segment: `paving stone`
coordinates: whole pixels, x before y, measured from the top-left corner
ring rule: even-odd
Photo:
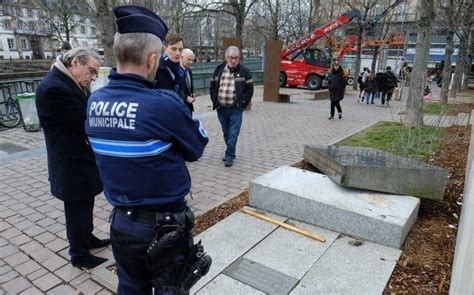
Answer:
[[[56,254],[49,249],[44,247],[40,249],[29,254],[32,258],[41,263],[52,257]]]
[[[29,260],[15,267],[15,270],[23,276],[25,276],[34,272],[42,268],[39,264],[32,260]]]
[[[45,294],[50,295],[76,295],[78,294],[76,290],[70,286],[65,284],[62,284],[52,289]]]
[[[32,239],[26,235],[25,234],[21,234],[15,237],[10,239],[9,241],[13,244],[19,246],[20,246],[31,241]]]
[[[266,294],[265,293],[251,287],[234,279],[222,274],[220,274],[203,288],[198,291],[196,295],[221,294],[240,294],[245,295],[249,294],[260,295]]]
[[[381,244],[396,248],[400,248],[416,220],[420,203],[419,199],[413,197],[372,192],[347,188],[338,185],[332,181],[325,175],[286,166],[282,166],[252,181],[250,185],[249,202],[251,206],[339,232],[354,236]]]
[[[2,284],[4,283],[12,280],[18,276],[18,273],[16,271],[12,270],[9,271],[1,275],[0,276],[0,284]]]
[[[83,271],[81,269],[73,267],[71,264],[67,264],[62,267],[54,272],[55,274],[63,280],[67,282],[68,282],[78,277],[83,274]]]
[[[11,266],[4,264],[1,266],[0,267],[0,275],[1,275],[5,273],[7,273],[7,272],[12,270]]]
[[[91,275],[87,273],[82,273],[81,275],[73,279],[69,282],[72,286],[77,288],[77,286],[78,286],[87,280],[91,278]]]
[[[19,252],[18,248],[12,245],[8,244],[7,245],[0,247],[0,258],[5,258],[9,256],[18,252]]]
[[[32,221],[28,220],[24,220],[22,221],[14,224],[14,225],[17,229],[21,231],[31,227],[35,225],[34,224]]]
[[[26,234],[31,237],[34,237],[46,231],[45,229],[39,226],[35,225],[34,225],[22,231]]]
[[[12,228],[9,229],[2,232],[2,237],[8,240],[12,238],[21,234],[21,233],[22,232],[17,229],[12,227]]]
[[[38,278],[43,276],[44,275],[48,273],[48,269],[47,271],[46,269],[41,267],[41,268],[27,275],[27,278],[32,281],[37,279]]]
[[[241,256],[250,249],[257,243],[277,228],[276,225],[263,221],[240,212],[236,212],[196,237],[196,240],[202,240],[205,250],[213,258],[213,264],[208,274],[204,277],[192,288],[192,293],[199,289],[206,284],[216,276],[230,264]],[[281,221],[285,219],[280,217],[271,215],[276,219]],[[242,235],[243,231],[247,234]]]
[[[4,231],[12,227],[9,223],[2,221],[0,221],[0,232]]]
[[[5,262],[9,264],[10,266],[14,267],[25,262],[29,260],[29,257],[22,253],[22,252],[18,252],[16,253],[5,258],[4,257]]]
[[[101,290],[102,288],[103,287],[99,285],[90,279],[89,279],[77,286],[78,291],[79,290],[85,294],[94,294]]]
[[[31,283],[27,281],[24,277],[18,277],[14,279],[7,282],[2,285],[2,287],[7,293],[12,294],[18,294],[22,291],[28,289],[31,285]]]
[[[92,271],[91,276],[92,280],[93,280],[102,286],[106,287],[107,289],[112,290],[115,294],[117,291],[118,283],[118,279],[117,275],[112,272],[105,266],[104,267],[96,268]]]
[[[50,249],[54,252],[57,252],[64,249],[69,246],[68,242],[58,238],[56,238],[56,239],[46,244],[45,246]]]
[[[41,263],[43,267],[44,267],[51,271],[54,271],[68,263],[68,261],[61,257],[55,254],[54,255]]]
[[[58,238],[55,235],[48,232],[45,232],[36,236],[35,237],[36,240],[43,244],[46,244]]]
[[[244,257],[268,267],[296,278],[301,279],[305,274],[332,244],[339,234],[334,232],[300,222],[289,220],[286,223],[308,231],[325,238],[327,242],[322,242],[316,241],[297,233],[287,230],[283,228],[279,228],[273,232],[265,239],[244,255]]]
[[[20,295],[40,295],[44,294],[43,292],[38,289],[34,287],[31,287],[27,289],[20,293]]]
[[[51,273],[47,273],[47,274],[33,281],[33,284],[37,287],[44,292],[45,292],[60,284],[62,281],[57,277]]]
[[[8,244],[8,241],[5,239],[1,237],[0,238],[0,247],[4,246]]]
[[[354,246],[349,243],[354,239],[348,237],[344,237],[335,241],[332,245],[302,279],[290,294],[378,294],[382,294],[402,251],[368,242],[364,242],[361,246]]]
[[[112,295],[113,293],[106,289],[102,289],[102,290],[95,294],[98,295]]]
[[[32,240],[32,241],[26,243],[20,246],[19,248],[27,254],[29,254],[33,252],[37,251],[43,248],[43,245],[42,245],[36,241]]]

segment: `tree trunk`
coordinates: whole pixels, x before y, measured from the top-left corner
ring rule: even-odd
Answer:
[[[453,83],[452,87],[453,95],[455,96],[457,92],[461,91],[462,79],[463,76],[466,57],[469,44],[469,34],[463,34],[462,33],[460,40],[460,44],[457,57],[455,73],[454,74]],[[467,39],[466,36],[467,35]]]
[[[470,76],[472,75],[472,70],[471,72],[472,64],[472,60],[474,52],[474,30],[471,31],[470,44],[470,55],[468,59],[466,60],[467,64],[465,65],[465,69],[464,74],[465,78],[462,87],[462,89],[466,89],[468,88]]]
[[[361,44],[362,46],[362,40],[363,34],[364,32],[362,28],[360,28],[357,40],[357,46],[356,57],[354,73],[354,77],[356,80],[358,76],[359,76],[361,64],[361,55],[362,49]],[[353,83],[353,90],[358,90],[358,83]]]
[[[448,32],[446,40],[446,48],[445,55],[446,57],[443,71],[442,76],[442,87],[440,93],[440,99],[443,104],[447,104],[448,98],[449,87],[451,80],[451,59],[453,51],[453,41],[454,31],[448,28]]]
[[[407,110],[405,118],[405,126],[413,128],[421,128],[423,125],[423,115],[422,111],[423,105],[423,97],[426,78],[426,73],[429,55],[429,51],[431,43],[432,29],[435,17],[434,4],[434,0],[418,0],[417,4],[418,20],[417,31],[418,31],[414,66],[412,76],[417,78],[412,80],[409,90],[408,97],[406,106]]]
[[[110,29],[115,27],[114,20],[111,7],[109,7],[107,0],[94,0],[95,5],[96,7],[98,24],[101,32],[101,39],[102,47],[104,51],[104,66],[115,66],[115,60],[113,50],[114,30]]]
[[[373,52],[373,57],[371,67],[371,71],[374,75],[376,73],[376,69],[377,59],[379,55],[380,49],[380,47],[379,46],[375,46]]]

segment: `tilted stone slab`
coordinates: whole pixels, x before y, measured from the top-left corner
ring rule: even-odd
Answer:
[[[401,252],[400,250],[395,249],[375,244],[368,242],[364,242],[360,245],[352,239],[348,237],[344,237],[335,241],[332,245],[315,264],[308,272],[290,294],[292,295],[315,294],[350,294],[381,295],[394,269]]]
[[[351,235],[391,247],[400,248],[416,220],[420,201],[414,197],[373,192],[347,188],[338,185],[332,181],[325,175],[286,166],[282,166],[250,182],[249,205],[253,207],[339,232]]]
[[[226,294],[249,295],[264,295],[265,293],[260,291],[234,279],[227,276],[222,273],[210,282],[195,295],[199,295]]]
[[[347,187],[371,190],[438,200],[442,199],[447,181],[448,171],[442,168],[412,159],[402,157],[389,153],[370,148],[339,146],[325,146],[321,145],[311,146],[306,145],[304,151],[304,159],[339,184]]]

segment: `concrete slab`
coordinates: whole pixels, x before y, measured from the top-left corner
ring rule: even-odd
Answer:
[[[264,240],[257,245],[251,251],[244,255],[244,257],[261,264],[284,273],[289,276],[301,279],[303,276],[330,246],[339,235],[338,233],[324,229],[312,225],[292,220],[288,220],[287,223],[302,229],[309,231],[326,238],[326,243],[319,242],[283,228],[279,228],[273,232]]]
[[[221,274],[214,279],[198,292],[195,294],[199,295],[222,294],[248,295],[264,295],[265,293],[255,289],[247,285],[229,277],[223,274]]]
[[[399,194],[439,200],[442,199],[447,182],[448,170],[413,159],[401,157],[393,154],[371,148],[359,147],[318,145],[310,146],[306,145],[304,149],[304,159],[310,163],[337,183],[347,187]]]
[[[348,237],[344,237],[335,241],[331,247],[327,250],[321,258],[308,272],[290,294],[294,295],[303,294],[363,294],[367,295],[376,294],[382,294],[386,284],[390,277],[402,251],[368,242],[364,242],[359,246],[354,246],[349,243],[352,239]]]
[[[201,240],[204,246],[205,252],[209,254],[213,261],[209,273],[199,281],[191,290],[191,292],[197,292],[205,285],[216,277],[220,273],[232,263],[247,252],[277,228],[278,226],[240,212],[236,212],[200,234],[195,239],[195,241]],[[283,222],[285,218],[270,214],[269,216]]]
[[[282,166],[250,182],[249,202],[250,206],[339,232],[355,236],[360,238],[391,247],[400,248],[416,220],[420,201],[414,197],[372,192],[346,188],[338,185],[332,181],[325,175],[286,166]]]

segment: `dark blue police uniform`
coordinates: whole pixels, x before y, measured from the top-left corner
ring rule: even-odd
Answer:
[[[194,223],[194,217],[186,204],[185,198],[190,192],[191,182],[185,161],[195,161],[200,158],[208,141],[208,137],[200,121],[192,119],[191,113],[182,100],[174,91],[153,89],[153,82],[135,74],[128,73],[120,74],[113,69],[109,76],[109,85],[100,89],[91,95],[87,107],[86,132],[96,157],[96,161],[103,184],[106,198],[115,207],[111,219],[111,235],[113,252],[117,262],[119,282],[117,294],[150,294],[152,289],[152,280],[166,275],[173,276],[161,268],[158,273],[150,264],[150,259],[147,255],[147,248],[155,236],[158,225],[187,225],[185,230],[191,230]],[[150,18],[158,17],[144,8],[133,6],[115,8],[119,33],[125,33],[129,30],[140,32],[136,27],[145,21],[150,31]],[[127,23],[124,29],[119,21],[124,15]],[[155,287],[155,294],[168,294],[163,290]],[[192,244],[192,235],[188,234],[185,243]],[[175,255],[173,259],[179,260],[183,256]],[[147,14],[145,20],[140,18],[143,14]]]

